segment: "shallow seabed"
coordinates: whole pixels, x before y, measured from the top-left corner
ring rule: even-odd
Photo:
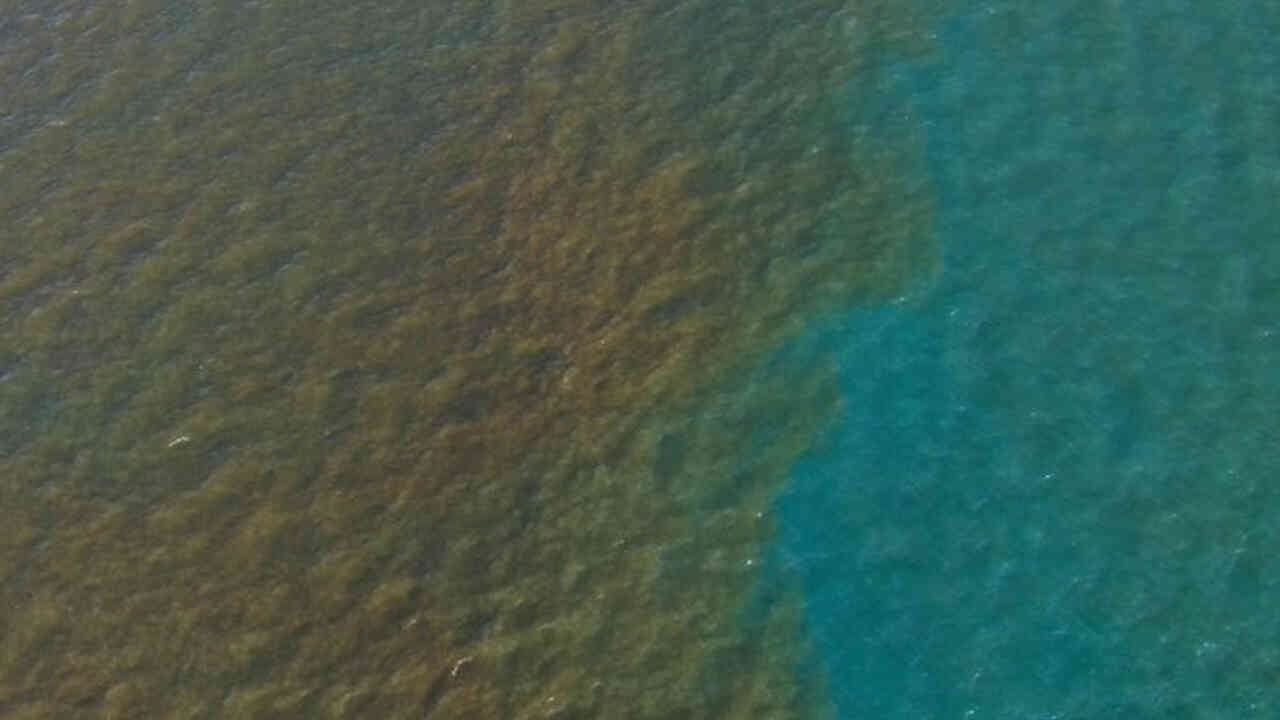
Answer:
[[[562,718],[807,717],[829,710],[820,675],[796,671],[807,655],[795,596],[783,585],[762,593],[756,559],[773,526],[766,507],[788,467],[836,411],[835,366],[814,356],[780,377],[760,363],[811,314],[886,297],[934,261],[911,135],[882,138],[851,120],[875,73],[865,58],[883,48],[920,53],[922,19],[896,3],[529,0],[520,2],[33,2],[0,2],[0,714],[7,718],[318,717]]]

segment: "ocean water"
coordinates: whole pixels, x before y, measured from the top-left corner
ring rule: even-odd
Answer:
[[[779,480],[837,411],[834,364],[801,352],[785,376],[758,365],[812,313],[897,293],[901,281],[932,262],[929,203],[891,136],[846,126],[844,98],[879,47],[922,48],[915,12],[841,0],[533,0],[507,1],[329,0],[26,0],[0,8],[0,717],[8,718],[783,718],[823,716],[822,673],[796,674],[807,642],[793,585],[755,598]]]
[[[884,61],[892,89],[869,107],[870,121],[923,137],[944,263],[937,275],[895,302],[813,322],[804,341],[838,357],[843,414],[837,426],[793,471],[775,506],[780,521],[772,567],[803,587],[805,618],[840,718],[1274,718],[1280,709],[1280,445],[1275,418],[1280,389],[1280,16],[1272,3],[1098,2],[972,3],[948,13],[936,27],[936,53],[923,61]]]
[[[343,1],[28,0],[0,15],[0,717],[609,718],[1270,717],[1277,678],[1275,456],[1277,213],[1275,11],[1257,3],[953,3],[748,0]]]

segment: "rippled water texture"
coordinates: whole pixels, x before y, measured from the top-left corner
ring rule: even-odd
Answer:
[[[1274,414],[1280,403],[1280,210],[1280,14],[1268,3],[1108,2],[993,3],[956,14],[938,25],[940,51],[928,62],[898,64],[896,93],[887,94],[885,120],[926,127],[930,172],[936,185],[944,267],[935,285],[896,305],[813,328],[813,344],[837,352],[846,413],[824,448],[799,465],[782,500],[779,563],[804,578],[807,617],[842,718],[1268,718],[1278,714],[1280,588],[1280,444]]]
[[[509,2],[39,2],[0,2],[0,714],[7,718],[292,717],[574,718],[807,717],[827,710],[820,676],[796,671],[806,654],[794,594],[760,581],[755,560],[773,525],[766,508],[787,468],[837,409],[833,365],[805,354],[782,376],[761,362],[810,315],[886,297],[933,264],[928,199],[919,191],[917,135],[883,136],[856,122],[859,98],[874,94],[871,49],[920,52],[923,18],[874,2],[545,1]]]

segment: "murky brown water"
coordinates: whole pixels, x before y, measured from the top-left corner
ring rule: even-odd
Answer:
[[[799,717],[823,713],[820,680],[794,672],[805,646],[792,601],[779,596],[746,628],[740,614],[753,586],[752,558],[771,530],[766,505],[780,473],[833,411],[828,369],[782,379],[754,368],[803,315],[885,294],[929,260],[924,202],[898,171],[896,150],[850,129],[837,88],[858,74],[867,47],[915,47],[913,21],[875,3],[777,2],[200,2],[0,3],[0,709],[4,717],[644,717]],[[771,424],[770,444],[743,460],[752,426]]]

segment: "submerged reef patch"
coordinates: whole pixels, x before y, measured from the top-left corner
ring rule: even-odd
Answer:
[[[753,552],[771,531],[765,509],[779,476],[834,410],[833,372],[819,363],[790,378],[756,371],[762,361],[807,315],[892,293],[929,262],[927,204],[884,146],[848,125],[840,87],[858,78],[870,46],[913,47],[918,20],[873,2],[639,2],[277,3],[131,1],[122,6],[43,1],[13,30],[0,26],[5,94],[17,100],[0,131],[0,347],[12,354],[0,393],[0,712],[10,717],[802,717],[823,711],[818,685],[794,674],[804,650],[793,604],[779,599],[744,632],[742,611],[754,583]]]

